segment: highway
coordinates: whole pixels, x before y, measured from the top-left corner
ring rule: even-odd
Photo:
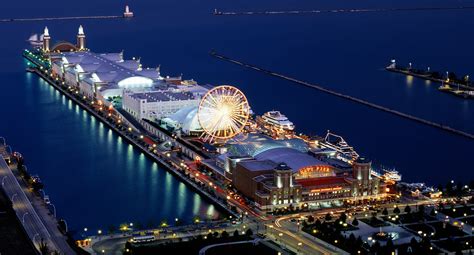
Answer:
[[[66,238],[61,234],[57,228],[57,224],[53,217],[47,214],[49,212],[43,205],[43,209],[37,207],[39,205],[33,206],[30,199],[34,198],[32,193],[25,186],[20,184],[14,174],[5,161],[3,157],[0,157],[0,178],[2,187],[13,203],[13,207],[19,220],[22,223],[25,230],[37,249],[39,249],[40,242],[43,239],[50,249],[53,250],[59,251],[63,254],[75,254],[66,242]]]

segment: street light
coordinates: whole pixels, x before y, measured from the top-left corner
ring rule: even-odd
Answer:
[[[22,223],[25,224],[25,216],[29,214],[29,212],[25,212],[22,217]]]
[[[54,210],[54,216],[56,219],[56,209],[54,204],[52,203],[50,203],[50,206],[52,206]]]

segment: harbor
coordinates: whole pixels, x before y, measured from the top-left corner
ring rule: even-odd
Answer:
[[[390,65],[385,68],[388,71],[402,74],[419,78],[424,80],[433,81],[442,85],[438,88],[439,91],[448,93],[464,99],[474,99],[474,85],[469,79],[469,75],[466,75],[461,78],[457,77],[454,73],[450,72],[446,72],[445,76],[441,75],[441,73],[437,71],[432,71],[429,67],[423,70],[412,67],[412,63],[405,67],[406,66],[397,65],[396,61],[392,60]]]

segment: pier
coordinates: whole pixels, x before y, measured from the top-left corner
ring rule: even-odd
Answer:
[[[314,14],[321,14],[330,13],[334,14],[355,13],[361,13],[384,12],[393,12],[416,11],[433,11],[456,10],[474,10],[474,6],[462,6],[458,7],[424,7],[402,8],[376,8],[354,9],[332,9],[326,10],[322,9],[312,10],[298,10],[276,11],[220,11],[215,9],[213,15],[233,15],[237,16],[242,15],[291,15]]]
[[[48,17],[28,18],[14,18],[0,19],[0,22],[20,22],[39,21],[45,21],[66,20],[74,20],[95,19],[115,19],[124,18],[123,16],[119,15],[113,15],[109,16],[81,16],[61,17]]]
[[[268,70],[249,64],[227,57],[218,53],[214,51],[210,51],[210,55],[214,57],[228,62],[264,73],[268,75],[280,78],[298,84],[315,89],[325,93],[375,109],[422,124],[440,129],[441,130],[445,131],[468,138],[473,139],[474,141],[474,134],[466,132],[441,124],[427,120],[408,114],[395,110],[348,95],[329,89],[323,87],[319,85],[314,84],[304,81],[300,80],[290,77]]]
[[[23,22],[42,21],[71,20],[77,20],[98,19],[119,19],[124,18],[126,19],[134,17],[134,13],[130,11],[130,10],[129,5],[125,6],[125,12],[121,15],[106,15],[84,16],[77,16],[55,17],[48,17],[26,18],[0,18],[0,23],[15,22]]]
[[[441,91],[450,93],[459,97],[468,98],[474,99],[474,84],[469,81],[469,75],[465,75],[463,79],[457,78],[454,74],[447,72],[446,77],[442,77],[440,73],[435,71],[431,71],[429,67],[425,70],[413,68],[410,62],[408,67],[400,66],[396,64],[394,59],[391,64],[384,69],[391,72],[403,74],[407,76],[411,76],[425,80],[436,82],[441,84],[442,86],[437,89]]]
[[[40,68],[30,66],[27,70],[28,71],[36,74],[51,85],[61,93],[102,122],[109,128],[114,131],[127,142],[142,152],[152,160],[162,166],[188,186],[203,196],[203,197],[217,206],[233,217],[238,218],[239,214],[231,210],[232,203],[226,204],[213,195],[202,188],[198,183],[194,181],[194,177],[181,168],[179,163],[173,161],[168,154],[149,149],[146,145],[142,144],[139,137],[145,135],[155,138],[154,134],[134,132],[131,128],[125,129],[118,127],[111,117],[101,113],[101,110],[97,110],[90,102],[82,99],[82,97],[72,91],[70,91],[68,85],[63,84],[59,81],[54,79],[47,69],[43,68],[42,64],[28,54],[22,54],[25,58],[35,65],[39,66]],[[164,142],[161,140],[155,142],[159,143]],[[168,137],[168,139],[174,139],[176,138]],[[148,128],[144,128],[149,132],[150,132]],[[188,150],[192,150],[190,147]]]

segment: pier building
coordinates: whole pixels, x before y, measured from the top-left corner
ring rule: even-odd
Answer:
[[[51,50],[49,54],[51,61],[53,74],[59,78],[64,80],[68,85],[77,87],[84,96],[100,100],[106,104],[119,104],[127,111],[138,119],[146,118],[152,120],[166,117],[187,106],[197,106],[201,96],[208,91],[191,80],[184,80],[180,77],[161,77],[160,68],[143,68],[139,58],[125,59],[124,52],[112,53],[95,53],[88,50],[86,46],[86,36],[81,25],[78,30],[76,45],[66,42],[57,43]],[[44,52],[49,52],[49,30],[45,28]]]
[[[233,175],[233,185],[243,194],[253,201],[258,208],[265,211],[272,211],[276,209],[289,207],[298,208],[317,208],[323,203],[337,203],[342,204],[345,199],[360,200],[380,197],[384,195],[385,189],[381,179],[371,175],[371,162],[365,159],[361,159],[354,164],[352,170],[353,176],[338,176],[333,167],[327,165],[323,162],[317,162],[310,156],[306,157],[306,154],[286,148],[269,150],[266,154],[272,154],[272,156],[259,156],[253,159],[242,160],[236,164]]]
[[[171,115],[184,108],[193,107],[197,107],[201,99],[200,96],[189,92],[184,92],[180,90],[167,90],[143,92],[134,92],[126,89],[123,94],[122,108],[128,112],[137,119],[161,120],[160,119]]]

